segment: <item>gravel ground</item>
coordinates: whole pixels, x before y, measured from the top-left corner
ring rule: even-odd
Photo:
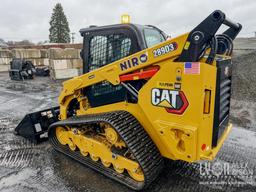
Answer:
[[[60,191],[64,192],[83,191],[130,191],[129,189],[107,178],[61,154],[53,150],[48,142],[35,145],[24,139],[13,134],[14,128],[26,113],[39,110],[57,105],[57,97],[60,91],[60,82],[54,82],[47,78],[37,78],[33,81],[19,82],[9,81],[6,73],[0,73],[0,191],[17,191],[22,192],[39,191],[46,192],[51,191],[55,192]],[[238,93],[232,101],[232,120],[235,126],[216,158],[213,162],[201,162],[190,164],[179,161],[166,161],[166,167],[159,177],[146,191],[210,191],[256,191],[256,150],[255,107],[255,101],[246,95],[244,100]],[[238,90],[237,86],[233,86],[233,90]]]
[[[255,106],[256,98],[256,50],[249,50],[245,53],[244,51],[236,50],[234,56],[233,62],[232,91],[232,97],[231,108],[232,106],[231,115],[231,120],[236,124],[247,129],[251,130],[256,131],[256,104]]]

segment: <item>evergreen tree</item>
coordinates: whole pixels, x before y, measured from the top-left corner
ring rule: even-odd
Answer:
[[[53,43],[70,43],[70,33],[69,24],[67,20],[66,16],[60,3],[57,3],[54,8],[53,11],[50,22],[50,27],[49,32],[50,30],[49,39],[52,44]]]

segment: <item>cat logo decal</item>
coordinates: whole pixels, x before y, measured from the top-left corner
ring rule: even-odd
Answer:
[[[185,111],[189,104],[184,93],[181,91],[177,90],[163,89],[157,88],[153,88],[152,91],[151,95],[151,99],[152,105],[160,107],[164,107],[168,113],[181,114]]]

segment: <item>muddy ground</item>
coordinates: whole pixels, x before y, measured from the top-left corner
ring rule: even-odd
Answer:
[[[60,82],[54,82],[48,78],[37,78],[33,81],[19,82],[9,81],[7,73],[0,73],[0,191],[12,192],[13,191],[25,192],[36,191],[45,192],[51,191],[55,192],[60,191],[64,192],[83,191],[130,191],[129,189],[109,179],[53,150],[48,142],[35,145],[24,139],[13,134],[14,128],[26,113],[55,106],[57,105],[57,97],[60,91]],[[240,66],[239,62],[243,61],[244,65],[249,66],[244,62],[249,57],[238,55],[234,61],[234,76],[232,108],[232,121],[235,125],[231,133],[214,161],[210,163],[202,162],[191,164],[179,161],[166,161],[166,167],[159,177],[146,191],[210,191],[256,191],[256,129],[255,100],[256,92],[253,86],[256,73]],[[250,58],[255,56],[255,53],[250,53]]]

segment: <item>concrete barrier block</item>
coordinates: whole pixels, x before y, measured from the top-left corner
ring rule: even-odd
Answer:
[[[8,49],[0,49],[0,58],[12,58],[12,52]]]
[[[56,56],[57,58],[57,53],[61,51],[61,48],[52,48],[48,49],[48,55],[49,59],[55,59]]]
[[[45,58],[47,59],[38,58],[36,59],[25,59],[31,61],[35,66],[44,65],[49,66],[49,59]]]
[[[79,54],[77,50],[78,49],[68,48],[64,49],[56,48],[50,48],[49,51],[49,58],[52,59],[76,59],[80,58]]]
[[[13,59],[11,58],[0,58],[0,65],[9,65],[11,60]]]
[[[26,49],[25,52],[25,57],[23,58],[41,58],[41,53],[39,49]]]
[[[81,53],[81,49],[75,49],[77,50],[78,58],[81,59],[82,59],[81,56],[80,51]]]
[[[50,59],[50,67],[53,69],[67,69],[72,68],[71,60],[66,59],[60,60],[56,60]]]
[[[0,63],[0,72],[5,72],[9,71],[10,67],[10,65],[5,65],[7,64],[1,65]]]
[[[13,58],[25,58],[26,53],[25,49],[12,49],[12,52]]]
[[[83,74],[83,69],[78,69],[78,72],[79,76]]]
[[[40,49],[41,58],[48,58],[48,50],[46,49]]]
[[[77,69],[51,69],[50,73],[50,77],[55,80],[62,79],[67,79],[72,78],[79,75],[79,70]]]
[[[72,66],[72,68],[82,69],[83,67],[83,63],[82,59],[73,59],[71,60]]]
[[[80,57],[80,51],[79,53],[78,49],[70,48],[66,48],[65,50],[64,48],[65,56],[66,54],[68,58],[75,59],[79,59]]]
[[[41,54],[39,49],[13,49],[12,52],[13,58],[22,58],[26,59],[41,58]]]
[[[43,61],[43,65],[48,66],[49,66],[49,59],[48,58],[44,58]]]

